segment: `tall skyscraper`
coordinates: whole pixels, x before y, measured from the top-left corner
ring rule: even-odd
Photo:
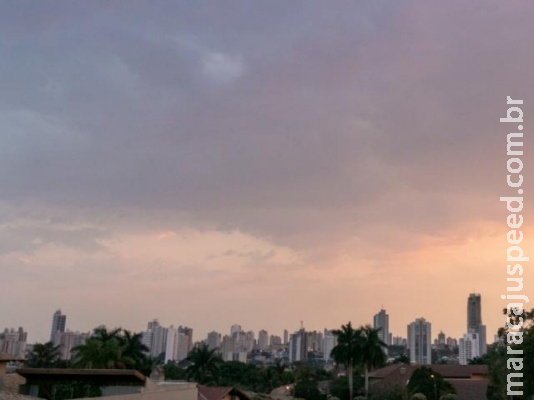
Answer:
[[[381,309],[379,313],[374,316],[373,323],[373,327],[376,329],[380,329],[379,333],[379,337],[387,346],[391,345],[390,339],[389,326],[389,316],[384,309]]]
[[[423,318],[419,318],[412,323],[408,325],[408,345],[410,356],[410,362],[414,364],[423,365],[431,365],[431,324]]]
[[[468,298],[467,303],[467,333],[477,333],[479,341],[479,356],[486,354],[487,350],[486,327],[482,322],[481,301],[481,294],[471,293]]]
[[[66,320],[67,316],[63,314],[62,314],[61,310],[57,310],[53,315],[51,331],[50,340],[51,342],[55,342],[56,337],[58,332],[62,332],[61,333],[65,332],[66,324]]]

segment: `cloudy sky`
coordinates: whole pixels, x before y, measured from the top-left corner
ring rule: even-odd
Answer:
[[[528,132],[534,109],[533,2],[529,1],[322,1],[47,1],[4,1],[0,4],[0,328],[25,326],[32,341],[48,340],[52,313],[59,307],[68,315],[68,329],[87,331],[100,324],[142,330],[153,317],[165,325],[189,324],[199,340],[212,328],[225,333],[234,322],[255,330],[264,328],[275,334],[298,328],[301,319],[309,329],[368,323],[382,306],[389,312],[392,333],[406,336],[406,325],[419,316],[430,320],[434,332],[459,337],[466,329],[466,298],[471,291],[481,292],[489,339],[503,322],[501,294],[506,292],[506,210],[498,197],[516,194],[506,184],[506,133],[513,129],[498,121],[506,115],[506,95],[525,100],[525,158],[534,145]],[[532,186],[534,167],[525,159],[524,252],[533,257]],[[534,290],[527,282],[524,293],[534,297]]]

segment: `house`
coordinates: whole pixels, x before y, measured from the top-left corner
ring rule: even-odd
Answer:
[[[198,386],[198,400],[251,400],[251,398],[245,393],[235,388],[231,387],[216,387]]]
[[[124,370],[74,369],[40,368],[24,368],[15,371],[20,375],[26,379],[26,383],[20,387],[20,393],[36,397],[51,399],[55,398],[57,393],[63,391],[84,391],[79,397],[86,397],[115,395],[140,393],[145,385],[145,376],[139,372],[134,370]]]
[[[11,356],[5,353],[0,352],[0,400],[35,400],[35,398],[27,396],[21,395],[18,392],[19,385],[24,382],[24,378],[17,374],[13,373],[7,373],[7,367],[8,363],[21,361],[23,361],[19,359]]]
[[[101,400],[102,397],[113,396],[113,400],[198,400],[197,384],[189,382],[155,381],[146,377],[138,371],[134,370],[104,369],[54,369],[25,368],[16,370],[18,374],[27,380],[20,387],[20,393],[49,400],[59,397],[75,399],[82,397],[86,400]]]
[[[440,375],[455,388],[457,394],[461,400],[486,400],[486,392],[488,384],[488,369],[487,365],[436,365],[427,366]],[[406,387],[413,372],[419,367],[418,365],[398,364],[393,364],[372,372],[369,376],[371,390],[384,390],[395,386]]]

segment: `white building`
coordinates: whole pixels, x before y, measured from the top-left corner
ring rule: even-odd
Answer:
[[[337,337],[333,334],[331,330],[324,329],[323,342],[324,342],[323,347],[323,356],[325,361],[327,361],[331,360],[331,352],[333,348],[337,345]]]
[[[165,363],[172,361],[176,361],[178,358],[178,330],[172,326],[167,329],[166,345],[165,354]]]
[[[478,333],[472,331],[464,335],[459,341],[459,365],[467,365],[470,360],[476,357],[480,357],[480,346],[479,337]]]
[[[419,318],[412,323],[408,325],[408,345],[410,357],[410,361],[412,364],[425,365],[431,365],[431,324],[423,318]]]

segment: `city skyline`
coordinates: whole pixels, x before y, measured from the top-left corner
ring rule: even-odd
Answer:
[[[403,336],[408,323],[422,316],[432,322],[432,329],[460,339],[466,332],[465,297],[474,291],[484,296],[483,322],[489,338],[505,323],[502,294],[506,293],[506,207],[498,197],[517,193],[506,184],[506,129],[498,120],[506,116],[506,96],[524,100],[523,110],[526,120],[534,107],[531,40],[533,3],[490,0],[479,7],[457,0],[439,3],[403,2],[315,2],[274,0],[264,3],[129,2],[23,1],[6,2],[0,14],[0,129],[0,326],[24,326],[32,341],[50,338],[50,311],[60,308],[69,316],[68,325],[85,332],[103,324],[137,330],[156,316],[162,323],[189,326],[203,334],[238,322],[253,330],[295,331],[303,320],[309,329],[336,328],[346,323],[369,324],[382,305],[388,312],[390,332]],[[528,258],[534,246],[533,209],[525,206],[522,248]],[[529,175],[534,165],[524,160],[524,198],[532,191]],[[527,123],[523,140],[526,154],[534,142]],[[533,281],[532,269],[524,268],[524,282]],[[531,287],[525,287],[524,295],[534,298]],[[435,312],[444,306],[451,312]]]
[[[164,335],[167,336],[167,329],[181,330],[182,328],[189,329],[181,321],[161,322],[160,318],[151,318],[145,324],[146,328],[136,327],[128,327],[102,323],[94,326],[88,329],[81,329],[78,327],[71,327],[66,324],[67,314],[58,309],[52,316],[52,332],[61,333],[73,333],[90,334],[95,327],[104,326],[109,329],[117,328],[121,328],[136,332],[153,331],[160,327],[165,329]],[[285,327],[279,331],[270,329],[267,322],[260,328],[254,329],[242,323],[233,323],[224,328],[214,328],[205,332],[194,330],[198,333],[194,338],[193,342],[201,341],[207,339],[211,333],[218,333],[221,337],[227,334],[233,338],[238,332],[246,332],[251,331],[259,334],[263,331],[267,332],[269,337],[273,335],[279,337],[285,343],[285,336],[286,332],[290,335],[304,328],[307,331],[317,331],[337,329],[340,326],[325,326],[312,328],[305,326],[304,321],[299,321],[299,326],[293,329]],[[387,344],[392,344],[392,338],[399,337],[407,339],[407,336],[402,332],[397,332],[389,330],[389,314],[386,309],[381,308],[374,315],[371,322],[363,322],[351,321],[355,326],[368,325],[377,328],[381,328],[381,324],[385,324],[387,331],[381,330],[380,337],[381,339],[386,331],[388,339],[383,341]],[[478,298],[478,314],[475,321],[481,321],[482,310],[480,304],[480,294],[470,293],[468,299],[468,327],[467,331],[471,331],[469,324],[470,319],[469,310],[469,305],[474,295]],[[454,336],[445,328],[439,330],[434,337],[431,338],[431,343],[444,333],[449,337],[456,339],[460,339],[463,335]],[[53,337],[52,342],[58,342],[60,337],[54,333],[50,336]],[[46,342],[46,340],[30,340],[30,343]],[[404,325],[404,331],[412,322],[415,316],[409,322]],[[150,338],[147,343],[151,342]]]

